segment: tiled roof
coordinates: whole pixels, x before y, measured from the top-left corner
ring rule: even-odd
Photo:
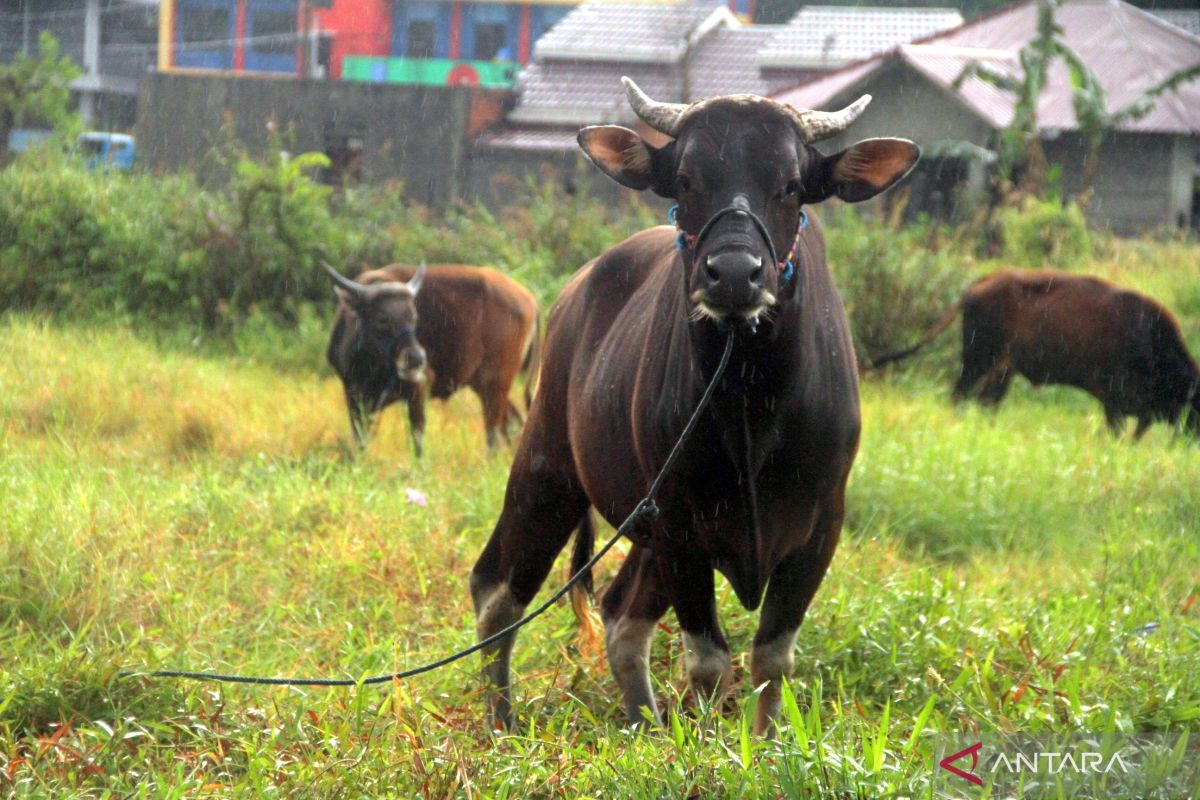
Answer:
[[[595,61],[618,61],[624,63],[678,63],[686,53],[688,37],[705,28],[736,20],[727,9],[706,4],[674,3],[667,4],[589,2],[581,5],[554,26],[538,40],[534,50],[535,60],[568,59]]]
[[[948,91],[996,129],[1004,127],[1012,120],[1014,96],[974,77],[963,82],[957,94],[951,85],[973,59],[1012,75],[1018,75],[1017,53],[1035,35],[1037,7],[1035,0],[1002,11],[916,44],[899,46],[889,53],[829,74],[775,95],[779,99],[797,106],[823,108],[854,93],[855,87],[885,66],[902,61]],[[1200,62],[1200,39],[1119,0],[1066,0],[1055,15],[1063,31],[1062,38],[1097,75],[1107,94],[1109,111],[1121,110],[1178,69]],[[1124,128],[1143,132],[1200,133],[1200,81],[1192,81],[1173,92],[1162,95],[1148,115]],[[1070,77],[1066,68],[1057,62],[1039,99],[1038,118],[1042,130],[1076,130]]]
[[[581,125],[617,122],[630,123],[635,117],[628,104],[620,79],[623,74],[631,77],[653,98],[669,102],[681,102],[680,89],[682,84],[679,67],[653,64],[623,64],[606,62],[548,61],[533,64],[521,73],[518,85],[519,102],[507,117],[514,123]]]
[[[736,93],[767,94],[767,86],[759,69],[756,54],[778,30],[778,26],[749,25],[741,27],[724,27],[714,31],[703,39],[688,62],[688,102],[721,95]]]
[[[957,10],[950,8],[911,8],[852,6],[805,6],[772,39],[760,54],[761,64],[766,67],[833,67],[881,53],[901,44],[961,25],[964,19]]]

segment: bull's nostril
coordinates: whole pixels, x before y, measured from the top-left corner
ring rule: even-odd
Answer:
[[[749,277],[750,281],[753,285],[759,285],[762,281],[764,277],[764,269],[761,257],[757,266],[752,271]]]
[[[709,261],[704,268],[705,277],[714,284],[719,283],[720,279],[720,275],[716,268]]]

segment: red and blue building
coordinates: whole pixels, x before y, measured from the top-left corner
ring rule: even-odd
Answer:
[[[300,0],[163,0],[161,6],[159,69],[301,74],[306,58],[324,67],[328,77],[340,78],[345,57],[361,57],[526,63],[531,59],[533,43],[553,24],[566,15],[578,2],[468,2],[464,0],[333,0],[323,7]]]
[[[211,70],[343,77],[345,59],[427,59],[452,62],[527,64],[532,58],[533,43],[580,2],[574,0],[225,0],[161,0],[158,67],[163,70]],[[357,63],[354,78],[396,81],[399,74],[425,83],[447,74],[447,70],[398,70],[378,63]],[[730,0],[734,12],[752,13],[752,0]],[[305,69],[306,63],[321,67]]]

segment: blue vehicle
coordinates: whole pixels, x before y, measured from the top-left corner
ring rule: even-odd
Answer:
[[[114,169],[129,170],[133,168],[135,156],[135,141],[132,135],[118,133],[93,131],[80,134],[77,140],[76,149],[86,160],[87,167],[92,170],[113,168]]]

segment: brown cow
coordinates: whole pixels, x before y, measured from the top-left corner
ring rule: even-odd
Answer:
[[[962,311],[962,369],[952,394],[957,401],[966,398],[980,383],[979,400],[995,406],[1004,398],[1014,373],[1023,375],[1035,385],[1064,384],[1081,388],[1096,397],[1104,406],[1107,422],[1114,435],[1123,432],[1127,415],[1138,419],[1135,437],[1140,438],[1155,419],[1176,423],[1190,405],[1187,427],[1200,435],[1200,371],[1187,350],[1177,322],[1165,307],[1148,297],[1097,278],[1047,270],[1032,271],[1002,270],[977,280],[916,345],[875,359],[876,368],[913,354],[947,328]]]
[[[533,598],[576,524],[591,504],[610,523],[619,524],[645,495],[715,369],[730,328],[737,335],[728,370],[657,499],[661,513],[638,537],[602,602],[608,659],[631,722],[660,721],[648,671],[648,653],[658,619],[673,606],[683,635],[692,690],[707,696],[725,684],[732,660],[716,614],[714,569],[725,575],[745,608],[764,606],[751,657],[751,682],[764,688],[756,712],[755,730],[767,731],[780,705],[781,679],[791,670],[796,632],[831,560],[842,526],[844,491],[860,431],[856,368],[845,313],[826,264],[822,233],[800,208],[835,195],[854,203],[883,191],[911,169],[919,151],[910,141],[870,139],[827,158],[811,145],[846,128],[867,104],[868,97],[837,113],[803,111],[750,95],[722,97],[688,106],[654,102],[625,78],[628,99],[642,120],[673,139],[659,149],[628,129],[612,126],[583,128],[578,139],[589,159],[617,182],[676,200],[678,230],[662,226],[636,234],[579,269],[550,313],[542,381],[516,452],[498,524],[471,574],[470,585],[481,639],[514,622]],[[485,674],[496,690],[490,701],[493,721],[512,726],[509,666],[512,636],[485,650]],[[575,549],[592,545],[578,536]]]
[[[343,382],[353,435],[360,445],[364,443],[374,414],[392,402],[407,401],[415,453],[421,455],[425,423],[424,408],[425,383],[432,398],[446,399],[463,385],[472,388],[482,402],[487,443],[490,448],[508,437],[508,425],[522,417],[508,397],[514,378],[523,367],[530,372],[525,391],[527,409],[539,350],[537,301],[530,292],[513,279],[493,269],[460,265],[422,265],[419,269],[397,264],[362,273],[354,282],[329,269],[341,301],[327,351],[327,358]]]

